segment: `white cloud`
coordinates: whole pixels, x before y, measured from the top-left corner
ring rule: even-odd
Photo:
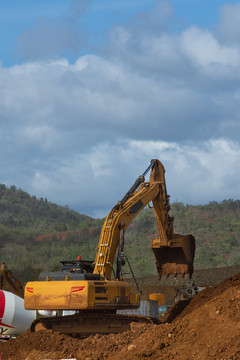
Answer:
[[[221,139],[213,139],[202,144],[182,145],[158,141],[133,141],[129,140],[121,141],[115,144],[101,143],[91,149],[89,153],[84,154],[77,154],[69,161],[64,161],[56,168],[36,172],[30,184],[31,192],[40,196],[47,197],[51,194],[50,200],[63,204],[69,204],[83,213],[87,208],[88,214],[96,216],[100,213],[103,217],[128,190],[138,176],[144,172],[153,157],[160,159],[165,167],[166,173],[167,187],[173,201],[180,201],[193,204],[203,204],[209,201],[218,201],[239,196],[240,186],[240,167],[239,163],[240,151],[239,144]],[[231,181],[231,186],[226,186],[227,181]]]
[[[15,133],[15,143],[21,146],[34,147],[38,149],[46,152],[53,151],[57,143],[64,141],[63,134],[58,132],[58,130],[51,127],[47,125],[37,125],[35,126],[27,126],[22,128]]]
[[[240,16],[240,3],[233,4],[229,3],[225,3],[220,9],[220,16],[218,22],[216,26],[216,30],[217,34],[221,40],[231,43],[240,43],[240,24],[239,20]]]
[[[79,56],[74,64],[61,57],[46,61],[38,60],[7,68],[0,67],[0,103],[1,139],[0,156],[3,176],[0,181],[20,187],[29,192],[64,205],[68,205],[85,213],[99,215],[110,209],[125,193],[138,175],[144,171],[152,158],[159,158],[166,167],[167,185],[172,199],[190,203],[201,203],[239,197],[239,106],[240,92],[239,79],[240,47],[235,43],[222,43],[213,32],[193,26],[178,34],[173,34],[167,30],[173,9],[164,2],[156,11],[134,18],[132,22],[113,30],[110,42],[99,54]],[[139,19],[143,19],[147,29],[139,26]],[[151,18],[156,21],[150,26]]]
[[[216,65],[238,67],[240,62],[239,52],[239,48],[232,46],[228,46],[220,44],[214,36],[213,34],[206,30],[203,30],[196,27],[192,27],[183,32],[181,39],[181,43],[183,50],[190,58],[196,66],[207,66]]]

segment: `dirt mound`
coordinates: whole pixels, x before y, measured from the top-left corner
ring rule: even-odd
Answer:
[[[49,359],[56,358],[55,353],[57,354],[57,358],[62,357],[70,357],[70,358],[74,356],[80,340],[57,333],[53,333],[52,330],[43,331],[36,333],[31,333],[29,329],[25,334],[19,336],[14,340],[10,340],[9,342],[0,344],[0,352],[2,355],[2,359],[11,359],[15,360],[20,359],[38,359]]]
[[[132,330],[121,334],[111,334],[104,336],[92,336],[83,340],[76,339],[49,331],[23,334],[16,339],[0,345],[0,351],[3,360],[32,359],[50,359],[71,358],[75,357],[79,360],[116,360],[129,359],[133,360],[149,358],[165,360],[169,359],[188,360],[240,360],[240,274],[223,281],[219,286],[209,287],[201,292],[189,302],[182,302],[173,306],[163,324],[159,325],[133,325]]]

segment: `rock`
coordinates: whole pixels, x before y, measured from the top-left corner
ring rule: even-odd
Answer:
[[[137,346],[133,344],[132,344],[128,346],[128,350],[130,351],[136,349]]]

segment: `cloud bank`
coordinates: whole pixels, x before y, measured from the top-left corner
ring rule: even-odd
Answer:
[[[219,21],[214,32],[194,26],[188,27],[177,33],[172,33],[170,24],[174,10],[168,2],[158,2],[152,11],[139,14],[123,25],[111,29],[108,42],[95,54],[79,55],[73,63],[59,56],[59,48],[66,49],[60,32],[58,40],[62,44],[51,53],[41,45],[41,56],[29,48],[24,55],[30,59],[19,65],[0,69],[0,82],[1,156],[2,172],[0,183],[13,184],[31,193],[94,216],[104,216],[129,188],[140,173],[144,171],[152,158],[159,158],[165,166],[168,190],[172,200],[195,204],[219,201],[228,198],[239,199],[240,181],[239,105],[240,97],[240,47],[237,37],[225,25],[232,10],[231,5],[221,8]],[[38,22],[31,33],[33,43],[42,34]],[[26,45],[30,33],[25,32],[21,38]],[[78,9],[80,15],[85,9]]]

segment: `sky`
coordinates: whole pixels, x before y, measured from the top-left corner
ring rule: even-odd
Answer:
[[[122,198],[138,176],[144,172],[152,159],[158,158],[165,166],[167,187],[171,202],[179,201],[185,204],[206,204],[212,201],[220,202],[226,199],[239,199],[240,187],[240,2],[216,0],[121,0],[43,0],[37,2],[30,0],[0,1],[0,182],[8,186],[14,185],[29,193],[94,217],[105,217],[118,200]]]

